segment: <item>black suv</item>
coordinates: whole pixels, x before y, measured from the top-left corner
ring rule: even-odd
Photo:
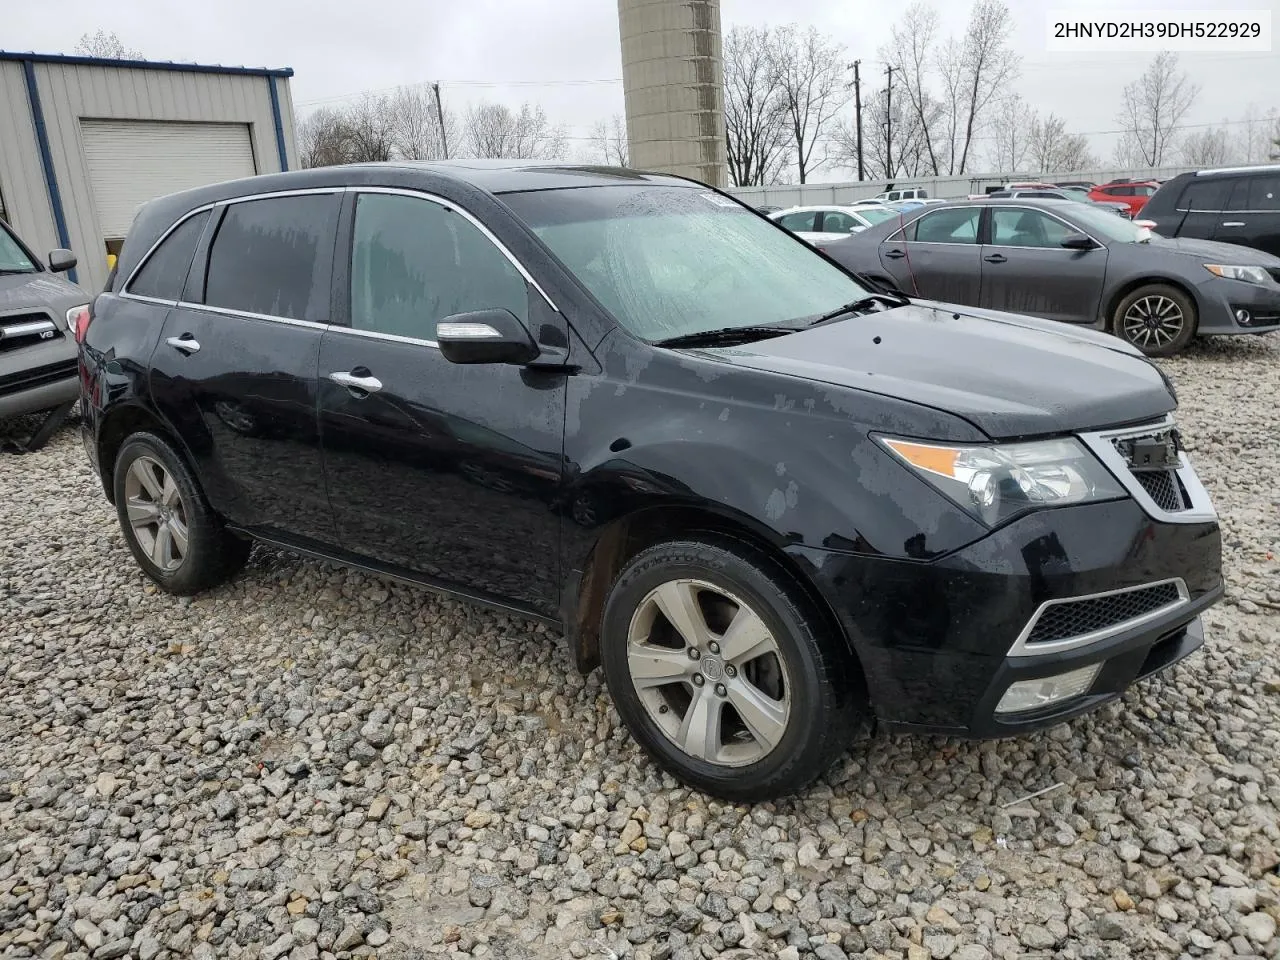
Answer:
[[[820,774],[869,715],[892,728],[994,738],[1052,724],[1117,697],[1132,682],[1174,664],[1204,642],[1198,615],[1222,593],[1217,516],[1179,444],[1171,387],[1156,367],[1117,339],[1044,321],[871,293],[857,278],[733,198],[690,180],[611,169],[478,161],[338,167],[254,178],[162,198],[143,207],[82,338],[84,441],[141,569],[167,591],[186,594],[218,585],[244,565],[252,538],[425,585],[549,622],[565,630],[580,669],[602,664],[618,710],[637,740],[672,772],[706,791],[746,801],[793,791]]]
[[[1280,165],[1214,169],[1182,174],[1164,183],[1148,201],[1141,214],[1141,218],[1155,222],[1154,230],[1163,236],[1205,239],[1234,243],[1261,250],[1274,256],[1280,256]]]

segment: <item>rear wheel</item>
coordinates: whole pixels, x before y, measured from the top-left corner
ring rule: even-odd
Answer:
[[[189,594],[213,587],[230,578],[244,566],[251,547],[250,542],[232,535],[208,506],[200,488],[183,460],[168,442],[155,434],[139,433],[128,438],[121,447],[115,463],[113,482],[117,511],[126,542],[142,570],[165,591],[176,594]]]
[[[1195,304],[1189,296],[1178,288],[1165,284],[1147,284],[1131,292],[1119,302],[1112,319],[1114,333],[1148,356],[1160,357],[1173,355],[1185,347],[1195,335],[1198,319]]]
[[[654,759],[680,779],[711,794],[737,801],[759,801],[795,792],[819,776],[848,745],[861,704],[855,701],[851,658],[841,639],[832,636],[795,585],[769,558],[746,549],[711,542],[687,541],[661,544],[638,554],[619,575],[605,606],[602,634],[602,663],[618,711],[634,737]]]

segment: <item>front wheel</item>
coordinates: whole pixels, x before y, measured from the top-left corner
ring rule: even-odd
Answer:
[[[724,799],[749,802],[771,799],[799,790],[823,773],[848,744],[861,704],[854,695],[852,659],[840,638],[832,636],[788,576],[766,557],[751,550],[711,542],[687,541],[656,545],[633,558],[618,577],[607,600],[602,622],[602,663],[617,710],[634,737],[656,761],[684,782]]]
[[[1117,306],[1112,319],[1114,333],[1148,356],[1155,357],[1171,356],[1184,348],[1195,335],[1198,319],[1195,304],[1189,296],[1178,288],[1165,284],[1147,284],[1129,293]]]

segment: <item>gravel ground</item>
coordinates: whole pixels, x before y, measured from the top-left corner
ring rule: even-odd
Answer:
[[[35,456],[0,455],[0,956],[73,958],[430,956],[514,958],[890,957],[894,958],[1280,956],[1280,829],[1280,494],[1275,398],[1280,391],[1280,337],[1267,342],[1210,342],[1167,364],[1181,392],[1184,435],[1224,517],[1229,599],[1209,613],[1207,649],[1098,714],[1023,740],[986,744],[881,735],[854,748],[823,782],[795,801],[749,808],[712,802],[656,772],[620,727],[599,676],[578,677],[559,638],[537,626],[261,547],[238,582],[190,601],[158,594],[134,566],[71,429]]]

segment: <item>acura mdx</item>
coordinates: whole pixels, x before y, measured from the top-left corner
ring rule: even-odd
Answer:
[[[1156,366],[1115,338],[1046,321],[880,293],[750,208],[714,189],[672,176],[521,162],[350,165],[259,177],[155,199],[139,211],[110,282],[79,329],[84,444],[139,567],[164,590],[185,595],[217,586],[244,566],[252,539],[419,584],[561,627],[583,672],[601,664],[618,711],[637,742],[678,778],[714,794],[747,802],[795,791],[820,775],[872,716],[889,729],[991,738],[1019,734],[1092,710],[1202,645],[1201,612],[1222,594],[1217,516],[1181,445],[1171,384]]]

